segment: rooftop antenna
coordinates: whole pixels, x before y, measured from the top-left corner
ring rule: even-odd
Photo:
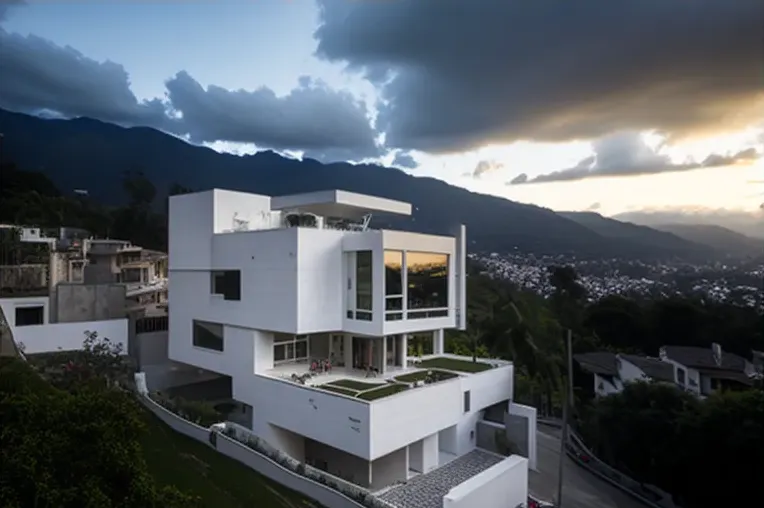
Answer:
[[[361,226],[361,231],[366,231],[368,228],[372,218],[372,214],[370,213],[363,216],[363,220]]]

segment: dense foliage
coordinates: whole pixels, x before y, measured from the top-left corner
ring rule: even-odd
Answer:
[[[31,507],[46,508],[117,508],[182,507],[195,506],[197,501],[170,487],[158,487],[149,473],[143,457],[140,441],[144,429],[143,412],[133,395],[118,388],[122,376],[119,368],[107,376],[103,370],[116,363],[115,350],[93,338],[90,350],[55,360],[50,356],[36,369],[19,358],[0,358],[0,413],[2,417],[2,431],[0,435],[0,506],[11,508]]]
[[[97,237],[123,239],[146,248],[166,251],[167,237],[166,199],[163,203],[157,198],[158,192],[153,183],[137,170],[126,171],[122,176],[122,187],[126,200],[126,205],[117,207],[103,205],[85,195],[64,195],[46,175],[40,172],[23,171],[11,163],[0,164],[0,223],[55,228],[64,226],[85,229]],[[186,193],[190,190],[176,183],[170,187],[168,195]],[[6,264],[16,263],[16,259],[4,260]]]
[[[516,368],[515,396],[518,401],[536,406],[543,413],[560,413],[559,391],[567,368],[565,363],[564,330],[571,328],[574,354],[601,350],[657,356],[662,345],[676,345],[709,348],[713,342],[719,343],[725,351],[750,358],[752,349],[764,350],[764,317],[753,308],[679,297],[636,300],[615,295],[590,303],[574,269],[567,267],[550,267],[549,279],[556,291],[547,299],[533,293],[519,290],[507,281],[493,279],[480,273],[480,267],[474,266],[468,278],[468,331],[449,333],[447,343],[448,350],[466,355],[476,350],[479,356],[493,356],[512,360]],[[588,396],[585,390],[577,390],[578,404],[585,403]]]
[[[679,504],[686,508],[726,506],[764,506],[764,491],[757,487],[764,475],[764,390],[716,393],[703,402],[669,385],[637,383],[628,385],[623,392],[597,400],[587,411],[580,428],[582,436],[598,457],[635,479],[646,484],[655,485],[673,494]]]

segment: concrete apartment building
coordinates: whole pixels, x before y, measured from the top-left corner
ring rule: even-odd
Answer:
[[[517,506],[527,501],[527,459],[508,467],[501,458],[478,449],[476,429],[488,408],[525,416],[527,433],[535,437],[535,412],[513,404],[513,364],[498,360],[480,360],[479,364],[444,353],[444,329],[466,327],[466,231],[463,225],[455,228],[453,237],[370,229],[371,213],[411,215],[411,204],[337,190],[289,196],[273,197],[217,189],[171,197],[169,209],[169,359],[231,377],[232,397],[241,404],[252,433],[294,458],[377,492],[447,466],[456,469],[461,460],[471,468],[469,484],[461,480],[442,492],[437,506]],[[426,343],[433,354],[412,358],[412,343]],[[406,495],[405,485],[389,489],[388,500]],[[528,454],[535,462],[535,438],[527,438]],[[495,494],[510,488],[510,499]],[[445,503],[452,486],[452,503]]]
[[[129,346],[129,315],[135,317],[165,315],[167,288],[166,282],[167,254],[146,250],[123,241],[91,239],[86,231],[70,228],[61,228],[49,231],[36,227],[3,226],[4,233],[15,235],[21,244],[36,244],[42,247],[27,263],[0,266],[0,306],[13,335],[29,354],[81,348],[85,332],[93,332],[114,342],[122,344],[127,353]]]

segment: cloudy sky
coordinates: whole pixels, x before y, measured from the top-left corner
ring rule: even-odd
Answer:
[[[0,107],[23,112],[92,117],[121,124],[151,126],[221,150],[245,153],[267,148],[324,160],[376,160],[477,191],[562,210],[596,210],[607,215],[642,209],[707,209],[710,213],[758,210],[764,199],[764,8],[762,0],[590,0],[585,2],[509,0],[248,0],[27,0],[0,0]]]

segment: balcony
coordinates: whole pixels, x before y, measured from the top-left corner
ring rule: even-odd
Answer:
[[[234,382],[234,397],[255,407],[267,407],[266,419],[270,424],[369,460],[373,460],[440,431],[457,425],[464,415],[512,398],[512,369],[511,363],[494,360],[480,360],[477,366],[468,358],[445,355],[433,355],[399,368],[392,369],[377,377],[369,376],[366,372],[348,368],[333,369],[329,372],[313,373],[306,364],[285,364],[256,375],[254,383],[238,391]],[[465,398],[472,401],[465,408]],[[464,395],[471,390],[472,396]]]

